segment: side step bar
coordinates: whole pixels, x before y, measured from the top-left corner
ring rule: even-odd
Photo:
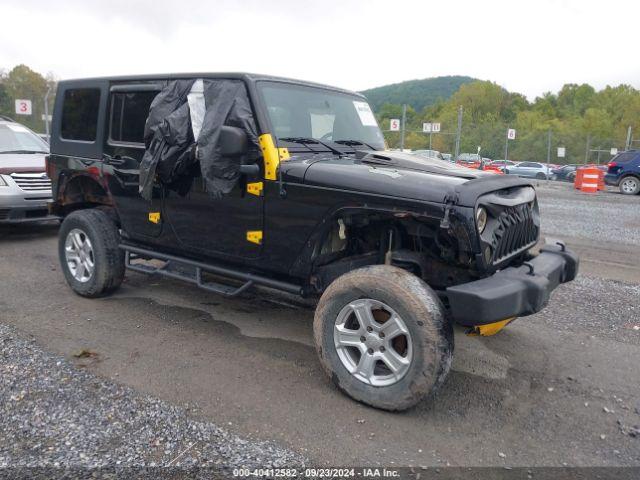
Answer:
[[[301,286],[227,268],[175,256],[126,244],[120,244],[119,248],[125,251],[125,265],[127,269],[147,274],[157,274],[193,283],[205,290],[229,297],[238,295],[254,285],[261,285],[304,297],[304,291]],[[237,288],[215,282],[207,282],[202,279],[202,272],[210,273],[245,282]],[[165,264],[159,267],[132,263],[137,258],[164,260]]]

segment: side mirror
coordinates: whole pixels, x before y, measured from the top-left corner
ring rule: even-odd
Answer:
[[[222,156],[227,157],[244,157],[248,152],[248,139],[246,133],[239,128],[230,126],[223,126],[220,134],[219,143]],[[240,168],[240,173],[250,176],[256,176],[260,174],[260,168],[256,163],[248,164],[241,163]]]
[[[230,126],[223,126],[220,133],[219,142],[220,149],[222,156],[229,157],[237,157],[246,155],[248,152],[248,141],[246,133],[239,128]]]

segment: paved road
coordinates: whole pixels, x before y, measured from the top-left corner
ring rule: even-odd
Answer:
[[[56,227],[0,228],[0,320],[31,336],[47,350],[64,355],[82,368],[179,405],[190,404],[197,414],[246,437],[273,440],[320,463],[335,465],[613,465],[640,465],[640,439],[627,434],[629,426],[640,424],[640,331],[632,327],[640,325],[640,258],[637,254],[640,199],[608,194],[595,197],[579,196],[561,185],[540,189],[545,232],[548,237],[564,237],[585,256],[583,274],[575,283],[560,287],[546,312],[517,321],[495,338],[472,338],[457,330],[454,369],[439,395],[404,413],[392,414],[365,407],[340,394],[323,376],[312,345],[312,309],[264,289],[237,299],[224,299],[181,283],[129,273],[123,287],[109,299],[89,300],[74,296],[63,281],[56,256]],[[99,353],[96,358],[76,360],[72,354],[86,348]],[[576,214],[585,217],[576,226]]]

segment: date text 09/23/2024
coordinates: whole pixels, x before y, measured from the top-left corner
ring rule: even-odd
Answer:
[[[239,478],[262,477],[285,478],[332,478],[336,479],[359,478],[396,478],[400,477],[400,473],[397,469],[379,468],[307,468],[303,470],[294,468],[276,468],[254,469],[245,469],[241,468],[233,470],[233,476]]]

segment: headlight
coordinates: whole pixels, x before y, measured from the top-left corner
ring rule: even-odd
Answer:
[[[8,185],[4,179],[2,175],[0,175],[0,186],[6,186]]]
[[[477,228],[479,233],[482,234],[486,227],[487,223],[487,212],[485,208],[483,207],[478,207],[477,211],[476,212],[476,222]]]

